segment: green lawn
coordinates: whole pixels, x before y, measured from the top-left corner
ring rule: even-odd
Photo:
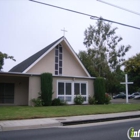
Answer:
[[[60,106],[54,107],[56,106],[44,107],[37,107],[19,106],[0,106],[0,120],[8,120],[21,119],[38,118],[54,117],[67,116],[85,115],[93,114],[97,114],[114,113],[120,112],[135,111],[140,110],[140,104],[111,104],[109,105],[74,105]]]

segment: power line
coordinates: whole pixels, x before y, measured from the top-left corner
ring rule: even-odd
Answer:
[[[140,30],[140,28],[138,27],[134,27],[136,26],[129,25],[122,23],[114,21],[99,17],[84,13],[77,11],[76,11],[69,9],[57,6],[45,3],[33,0],[29,0],[29,1],[37,3],[44,5],[45,5],[56,8],[67,11],[79,14],[83,15],[88,16],[91,18],[89,19],[99,20],[103,20],[109,22],[110,22],[124,26],[136,29]]]
[[[115,7],[128,12],[135,14],[140,16],[140,13],[138,13],[128,9],[122,7],[109,3],[102,0],[98,0],[96,1],[101,2],[108,5]]]

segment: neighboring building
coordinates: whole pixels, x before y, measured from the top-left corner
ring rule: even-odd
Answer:
[[[77,94],[81,94],[84,98],[84,103],[88,103],[88,97],[93,95],[94,94],[93,85],[93,81],[94,77],[91,77],[85,68],[72,48],[65,37],[61,37],[61,38],[57,40],[48,46],[33,55],[14,67],[8,72],[0,72],[0,104],[26,105],[32,105],[31,100],[31,99],[39,97],[38,96],[39,91],[40,93],[40,74],[46,72],[52,73],[53,75],[53,98],[59,98],[66,101],[70,104],[73,104],[74,98]]]

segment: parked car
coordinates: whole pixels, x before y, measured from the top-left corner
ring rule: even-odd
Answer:
[[[133,98],[136,96],[140,95],[140,92],[134,92],[136,93],[133,93],[127,97],[130,99]]]
[[[135,99],[140,99],[140,95],[138,95],[133,98]]]
[[[114,96],[113,95],[113,99],[121,98],[124,99],[126,98],[126,94],[122,92],[121,93]]]

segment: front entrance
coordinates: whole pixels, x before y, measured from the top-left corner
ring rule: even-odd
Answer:
[[[61,101],[65,101],[69,104],[73,104],[74,103],[74,99],[76,95],[81,95],[84,99],[84,103],[88,103],[88,97],[87,86],[87,82],[75,81],[76,82],[72,81],[57,81],[57,96]]]

